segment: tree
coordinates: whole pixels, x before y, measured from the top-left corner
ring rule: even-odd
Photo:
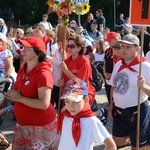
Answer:
[[[20,20],[21,24],[30,24],[32,25],[42,20],[41,19],[42,14],[47,13],[48,6],[46,3],[47,0],[23,0],[25,1],[19,0],[1,0],[0,6],[1,10],[3,8],[10,8],[10,6],[14,13],[14,21],[17,22]],[[102,9],[105,17],[106,19],[107,26],[110,28],[113,28],[114,18],[114,0],[90,0],[90,3],[91,7],[90,11],[95,17],[95,11],[98,9]],[[124,13],[126,17],[127,16],[129,15],[129,6],[130,0],[115,0],[116,2],[116,13],[117,17],[120,13]],[[57,17],[55,13],[53,13],[49,15],[49,20],[53,25],[57,23],[56,17]],[[81,23],[82,23],[87,19],[87,15],[83,15],[82,17],[81,15]],[[77,21],[77,15],[72,14],[70,17],[70,19],[76,19]]]

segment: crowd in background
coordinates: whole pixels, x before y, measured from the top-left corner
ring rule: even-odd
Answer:
[[[121,13],[119,17],[116,21],[116,30],[112,31],[107,27],[107,20],[104,16],[102,10],[98,9],[95,14],[89,13],[86,20],[81,28],[80,33],[76,33],[76,29],[77,25],[75,20],[70,20],[70,28],[66,29],[61,26],[61,18],[54,32],[50,22],[48,22],[48,14],[42,14],[42,21],[26,29],[25,31],[21,28],[13,29],[15,28],[10,28],[8,34],[8,30],[4,20],[0,17],[0,42],[3,42],[3,47],[0,47],[0,70],[3,70],[4,78],[9,78],[13,77],[14,83],[15,81],[14,91],[8,91],[6,96],[10,102],[10,104],[0,110],[0,116],[4,115],[5,113],[14,112],[14,116],[17,120],[13,142],[13,149],[23,149],[24,147],[20,140],[25,140],[27,147],[31,147],[31,143],[37,145],[39,141],[47,146],[55,149],[58,145],[59,136],[56,135],[56,113],[59,113],[60,108],[65,109],[62,103],[59,102],[61,87],[64,87],[68,81],[74,78],[78,78],[86,82],[88,91],[88,102],[91,109],[104,126],[107,122],[107,117],[108,113],[106,108],[98,108],[95,97],[96,91],[89,79],[92,78],[92,71],[91,64],[100,66],[99,72],[101,73],[104,81],[104,85],[108,102],[108,106],[112,104],[112,75],[115,64],[124,59],[122,49],[122,45],[121,41],[127,36],[129,38],[134,36],[140,41],[139,45],[133,42],[129,42],[128,44],[134,44],[138,47],[137,51],[139,55],[142,50],[142,56],[150,63],[150,35],[147,31],[147,26],[133,26],[130,24],[128,15],[124,20],[124,15]],[[29,92],[23,84],[28,85],[30,76],[35,83],[29,88],[35,89],[33,93]],[[41,135],[44,128],[33,131],[33,127],[38,126],[44,127],[47,134]],[[141,49],[141,38],[142,30],[144,30],[144,42],[143,49]],[[32,133],[37,137],[36,142],[32,139]],[[38,117],[40,121],[34,120],[33,117]],[[63,37],[65,30],[67,37]],[[24,119],[21,118],[21,114],[24,115]],[[46,115],[52,115],[49,119]],[[38,116],[37,113],[41,113],[41,116]],[[33,113],[29,118],[29,113]],[[46,121],[41,118],[46,117]],[[29,134],[31,135],[27,138],[25,137]],[[9,44],[9,50],[6,48]],[[24,137],[23,138],[19,136],[20,134]],[[32,53],[28,51],[32,49]],[[64,40],[66,44],[64,47]],[[45,46],[39,46],[39,44],[43,45]],[[53,141],[49,142],[51,138]],[[49,137],[48,140],[45,136]],[[116,142],[120,141],[115,139]]]

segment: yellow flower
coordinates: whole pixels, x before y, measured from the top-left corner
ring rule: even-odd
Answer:
[[[82,14],[84,14],[88,13],[90,9],[90,5],[87,3],[82,3],[81,8]]]
[[[59,4],[61,3],[57,4],[57,10],[61,10],[62,8],[61,9],[61,4]]]
[[[53,4],[53,0],[48,0],[47,3],[49,6],[49,7],[53,7],[54,3]]]

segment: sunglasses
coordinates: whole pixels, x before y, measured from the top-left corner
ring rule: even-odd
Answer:
[[[77,45],[71,44],[67,44],[67,48],[69,48],[74,49],[76,46]]]

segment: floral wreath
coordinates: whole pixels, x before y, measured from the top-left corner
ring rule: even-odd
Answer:
[[[90,8],[90,4],[89,6],[88,2],[86,2],[80,3],[75,1],[77,0],[48,0],[47,3],[49,6],[49,7],[53,8],[53,9],[57,14],[58,16],[62,16],[63,20],[63,24],[66,25],[68,24],[69,20],[69,15],[73,12],[77,14],[78,15],[83,15],[89,12]]]

